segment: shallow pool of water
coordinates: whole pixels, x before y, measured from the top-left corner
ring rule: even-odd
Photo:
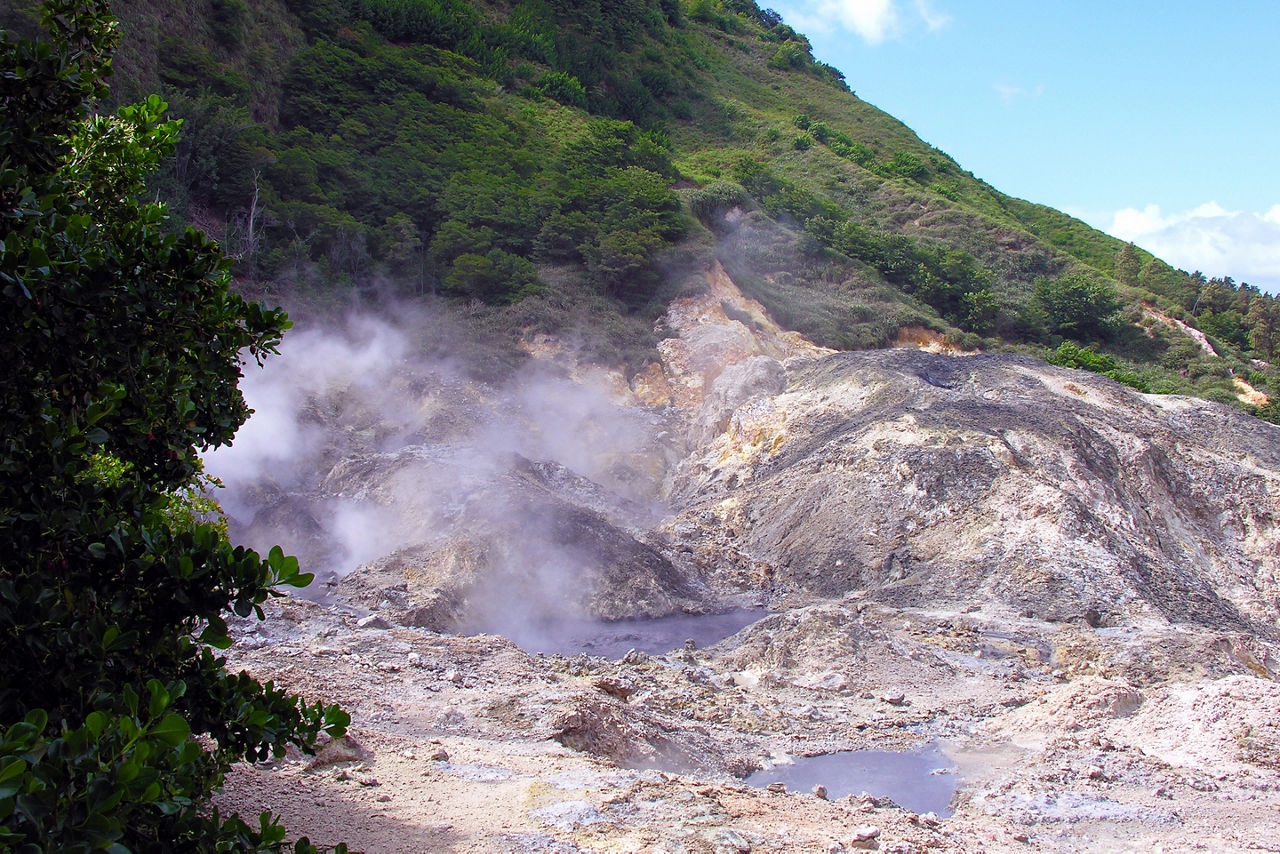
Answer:
[[[751,774],[745,782],[762,787],[774,782],[782,782],[792,791],[809,791],[817,784],[825,785],[830,799],[866,792],[877,797],[888,797],[901,806],[917,813],[932,812],[943,818],[951,816],[950,801],[956,790],[954,767],[934,742],[916,750],[901,752],[878,750],[850,751],[795,759],[794,764],[782,764]]]
[[[613,659],[622,658],[631,648],[652,655],[662,654],[685,645],[686,640],[693,640],[699,648],[709,646],[768,615],[766,610],[758,608],[735,610],[719,614],[691,615],[680,614],[661,618],[628,620],[609,622],[572,620],[496,630],[528,652],[571,656],[583,653]]]

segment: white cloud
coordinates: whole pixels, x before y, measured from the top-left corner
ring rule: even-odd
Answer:
[[[1022,87],[1001,82],[993,83],[993,88],[999,95],[1005,106],[1011,106],[1017,98],[1024,96],[1037,99],[1044,94],[1045,86],[1042,82],[1029,91]]]
[[[1248,282],[1270,292],[1280,292],[1280,203],[1263,213],[1227,210],[1214,200],[1184,212],[1164,213],[1159,205],[1148,205],[1142,209],[1128,208],[1115,212],[1106,231],[1121,239],[1133,242],[1175,266],[1188,270],[1199,270],[1210,276],[1228,275],[1239,281]]]
[[[806,0],[787,9],[787,16],[802,32],[845,30],[856,34],[869,44],[876,45],[902,34],[909,24],[921,24],[931,32],[943,29],[953,21],[950,15],[937,9],[933,0],[912,0],[906,12],[901,9],[905,0]]]
[[[915,6],[918,14],[930,32],[936,32],[950,25],[953,19],[951,15],[938,11],[930,0],[915,0]]]
[[[1001,83],[995,83],[992,88],[999,94],[1002,101],[1006,106],[1011,105],[1016,97],[1026,93],[1022,87]]]
[[[844,28],[855,32],[870,44],[878,44],[897,32],[900,25],[900,19],[893,0],[824,0],[818,4],[820,16],[836,18]]]

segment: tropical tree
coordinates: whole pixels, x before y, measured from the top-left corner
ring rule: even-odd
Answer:
[[[1134,244],[1130,242],[1122,247],[1117,258],[1116,267],[1116,277],[1122,284],[1133,287],[1137,285],[1142,266],[1141,262],[1137,255]]]
[[[308,703],[243,674],[230,674],[215,650],[230,645],[224,614],[257,615],[277,585],[304,586],[311,579],[277,548],[266,558],[228,543],[221,528],[174,504],[199,483],[200,451],[228,443],[249,412],[238,390],[242,353],[255,360],[275,351],[288,319],[231,293],[222,251],[194,229],[175,233],[161,205],[140,202],[144,177],[173,147],[178,123],[162,121],[165,105],[155,96],[114,116],[89,115],[88,107],[104,94],[115,35],[106,0],[48,0],[42,40],[2,40],[0,72],[0,357],[7,371],[0,393],[0,849],[24,851],[280,850],[285,832],[264,813],[255,829],[208,808],[208,799],[234,761],[280,755],[290,743],[310,750],[321,729],[340,735],[348,719],[338,708]]]
[[[1081,340],[1106,336],[1110,331],[1120,304],[1114,286],[1105,280],[1081,274],[1070,274],[1057,279],[1041,278],[1035,282],[1035,300],[1044,311],[1051,331],[1064,336]]]

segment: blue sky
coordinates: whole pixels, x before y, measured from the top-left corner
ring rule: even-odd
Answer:
[[[766,3],[812,41],[815,56],[845,72],[850,87],[862,98],[901,119],[927,141],[1003,192],[1056,207],[1151,251],[1178,267],[1232,277],[1280,293],[1280,62],[1275,44],[1280,34],[1280,3],[1275,0],[1164,0],[775,0]]]

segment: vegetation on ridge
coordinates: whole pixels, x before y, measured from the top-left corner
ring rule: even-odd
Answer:
[[[294,301],[382,289],[462,304],[477,300],[486,328],[513,342],[528,330],[554,332],[573,322],[566,303],[608,306],[605,325],[631,343],[597,349],[649,359],[650,321],[688,280],[682,273],[716,258],[779,318],[825,345],[842,348],[890,345],[902,326],[930,326],[964,347],[1015,347],[1045,356],[1065,340],[1104,352],[1155,391],[1183,391],[1238,405],[1236,379],[1274,391],[1277,303],[1253,288],[1182,272],[1052,209],[1002,195],[849,91],[839,72],[814,60],[805,37],[750,0],[651,0],[626,4],[595,0],[327,0],[323,2],[211,0],[191,5],[164,0],[119,0],[125,38],[119,70],[135,96],[157,87],[184,123],[184,141],[157,188],[181,216],[202,225],[224,244],[249,288]],[[1084,284],[1097,301],[1092,319],[1057,314],[1072,302],[1054,297]],[[1209,356],[1168,317],[1210,334],[1218,357]]]

